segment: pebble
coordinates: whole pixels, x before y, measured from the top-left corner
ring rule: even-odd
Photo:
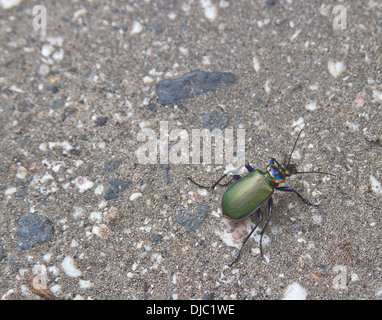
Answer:
[[[213,92],[219,89],[223,85],[229,87],[236,82],[236,76],[231,73],[214,72],[194,71],[175,79],[169,79],[159,82],[156,87],[158,98],[158,102],[162,105],[168,105],[172,106],[177,104],[182,100],[200,95],[209,92]]]
[[[312,101],[305,105],[305,108],[310,111],[313,111],[317,109],[318,107],[316,102],[314,101]]]
[[[130,198],[130,201],[133,201],[137,198],[143,195],[141,194],[143,193],[141,193],[137,192],[139,193],[134,193],[130,196],[129,200]]]
[[[66,275],[67,275],[74,278],[81,276],[82,272],[76,266],[74,258],[70,256],[66,256],[63,260],[61,264],[61,266]]]
[[[382,92],[377,90],[373,90],[373,101],[376,102],[382,102]]]
[[[203,127],[208,130],[213,131],[214,129],[218,129],[223,130],[227,127],[228,122],[228,118],[229,117],[224,114],[216,112],[218,111],[214,111],[208,114],[204,114],[202,117],[203,121]]]
[[[176,221],[187,229],[191,231],[193,231],[197,230],[204,221],[206,219],[208,210],[209,210],[207,206],[202,206],[197,209],[196,212],[186,211],[182,212],[181,214],[176,217]]]
[[[132,35],[139,34],[143,29],[143,27],[140,22],[134,21],[132,25],[131,32],[130,30],[130,35]]]
[[[21,179],[22,179],[22,180],[26,178],[27,173],[27,169],[25,167],[21,166],[17,169],[16,176],[16,178]]]
[[[370,183],[371,191],[374,195],[378,197],[382,197],[382,186],[380,182],[372,175],[370,175]]]
[[[105,200],[110,200],[118,198],[120,192],[126,190],[132,183],[132,182],[128,180],[126,181],[123,180],[118,178],[113,178],[109,181],[110,187],[106,190],[105,197],[104,195]]]
[[[34,245],[52,240],[54,229],[52,221],[47,218],[42,216],[38,214],[31,214],[22,217],[19,222],[19,229],[17,233],[18,241],[18,250],[26,250],[34,246]]]
[[[212,21],[216,19],[218,11],[217,7],[211,3],[211,0],[200,0],[200,2],[204,10],[204,15],[208,20]]]
[[[346,67],[344,63],[340,61],[335,62],[333,61],[329,61],[328,64],[328,70],[331,76],[332,76],[335,78],[342,74],[346,69]]]
[[[295,282],[293,283],[287,287],[284,293],[282,300],[306,300],[307,294],[306,290],[299,284],[299,283]]]
[[[102,224],[101,225],[97,225],[93,226],[92,231],[92,233],[103,239],[105,239],[109,238],[112,234],[112,232],[106,225]]]
[[[74,182],[76,186],[79,190],[80,193],[83,193],[89,189],[91,189],[94,185],[94,183],[86,178],[81,176],[75,179]]]
[[[19,5],[24,1],[22,0],[0,0],[0,4],[4,10],[8,10]]]

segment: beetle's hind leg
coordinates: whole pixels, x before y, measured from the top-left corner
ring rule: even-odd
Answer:
[[[236,258],[229,266],[230,267],[239,260],[241,252],[245,244],[250,237],[256,229],[261,222],[262,220],[262,214],[260,208],[255,212],[257,213],[258,211],[259,215],[259,220],[252,230],[244,240],[238,254]]]
[[[235,171],[229,171],[234,173],[232,178],[226,183],[222,184],[219,182],[222,180],[226,177],[229,172],[226,174],[225,174],[214,183],[213,185],[209,186],[205,186],[200,184],[196,182],[190,177],[187,178],[193,183],[199,187],[207,189],[213,189],[218,185],[223,187],[228,185],[234,180],[240,180],[241,178],[241,176]]]
[[[268,201],[268,216],[264,226],[262,230],[261,229],[260,238],[259,244],[261,257],[263,258],[262,242],[263,235],[266,229],[271,217],[272,213],[273,205],[273,201],[271,196]]]

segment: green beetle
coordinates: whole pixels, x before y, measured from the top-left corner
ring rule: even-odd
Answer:
[[[237,180],[224,194],[222,200],[222,210],[223,216],[231,220],[239,221],[247,218],[256,212],[259,214],[259,220],[247,237],[244,240],[236,259],[229,265],[232,266],[239,258],[244,245],[256,229],[263,219],[262,214],[260,209],[265,202],[268,201],[268,215],[263,228],[260,234],[260,250],[261,256],[263,256],[262,245],[262,237],[271,217],[273,206],[272,196],[275,190],[289,192],[293,192],[308,205],[312,206],[316,206],[305,199],[295,190],[290,187],[280,187],[279,184],[284,182],[286,178],[294,174],[309,173],[316,173],[336,176],[330,173],[315,171],[301,172],[297,171],[296,165],[290,163],[293,152],[297,142],[303,130],[301,130],[297,138],[287,161],[285,156],[281,166],[276,159],[272,158],[265,172],[253,169],[249,164],[244,165],[250,173],[243,178],[235,172],[232,179],[228,183],[224,184],[219,183],[228,175],[224,175],[210,187],[203,186],[189,178],[196,185],[203,188],[214,188],[218,185],[223,186],[228,186],[233,180]]]

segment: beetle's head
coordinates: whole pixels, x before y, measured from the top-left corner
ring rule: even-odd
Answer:
[[[288,176],[288,177],[294,174],[297,174],[298,173],[297,169],[297,165],[293,164],[285,164],[287,165],[282,165],[281,167],[283,170],[286,176]]]
[[[297,165],[293,164],[290,163],[293,152],[296,146],[298,140],[303,130],[303,128],[298,135],[288,159],[287,163],[286,160],[286,156],[285,156],[283,164],[279,166],[279,169],[282,170],[286,177],[296,174],[313,173],[322,174],[335,176],[335,174],[325,172],[315,171],[307,171],[301,172],[297,170]]]

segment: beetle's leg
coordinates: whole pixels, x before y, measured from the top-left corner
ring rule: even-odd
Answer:
[[[193,180],[189,177],[188,178],[191,182],[200,187],[203,188],[209,189],[209,188],[213,189],[218,185],[222,186],[226,186],[231,183],[234,179],[239,180],[241,177],[238,175],[234,175],[233,178],[230,179],[229,182],[228,182],[224,184],[220,184],[219,182],[224,179],[227,175],[228,174],[225,174],[220,178],[211,186],[205,186],[198,183]]]
[[[263,258],[262,243],[262,241],[263,235],[266,229],[271,217],[273,206],[273,201],[271,196],[268,201],[268,216],[264,226],[260,234],[260,239],[259,244],[261,257]]]
[[[270,165],[274,165],[275,161],[277,165],[279,168],[281,166],[278,161],[274,158],[271,158]]]
[[[252,172],[256,170],[254,169],[247,163],[248,164],[245,164],[246,169],[250,172]]]
[[[275,186],[275,189],[282,191],[290,192],[294,192],[302,201],[304,201],[305,204],[312,206],[318,206],[317,204],[313,204],[301,196],[297,191],[290,187],[281,187]]]
[[[250,237],[256,229],[261,222],[262,220],[262,214],[260,208],[255,212],[258,212],[259,214],[259,220],[252,230],[244,240],[238,254],[236,258],[229,266],[230,267],[239,260],[241,252],[245,244]]]

